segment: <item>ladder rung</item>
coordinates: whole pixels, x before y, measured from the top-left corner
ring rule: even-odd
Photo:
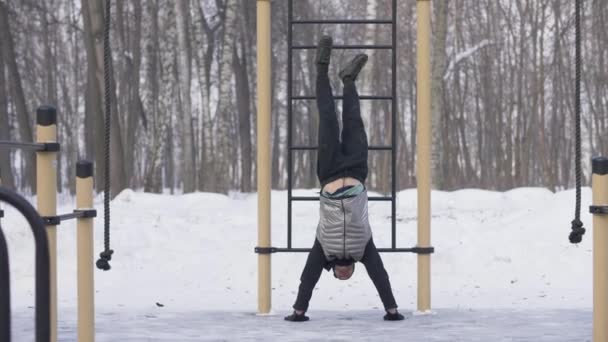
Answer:
[[[382,49],[389,50],[393,49],[393,45],[335,45],[331,48],[334,49],[348,50],[353,49],[364,50],[369,49],[378,50]],[[317,48],[317,45],[294,45],[296,46],[292,46],[292,49],[296,50],[315,49]]]
[[[362,95],[358,97],[361,100],[391,100],[394,98],[391,96],[384,96],[366,95]],[[317,96],[308,95],[304,95],[306,96],[294,96],[293,95],[292,100],[315,100]],[[339,100],[343,100],[344,96],[334,96],[334,99]]]
[[[302,196],[300,197],[291,197],[291,201],[318,201],[319,199],[319,197],[308,197]],[[391,201],[394,199],[391,197],[368,197],[368,201]]]
[[[368,146],[368,150],[379,151],[391,151],[393,147],[389,146]],[[302,151],[311,150],[316,150],[319,148],[316,146],[293,146],[292,145],[291,150],[304,150]]]
[[[291,24],[392,24],[393,22],[392,20],[380,19],[321,19],[319,20],[293,20]]]

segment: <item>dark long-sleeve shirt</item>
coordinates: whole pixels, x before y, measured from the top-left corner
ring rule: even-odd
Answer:
[[[319,241],[316,238],[313,247],[308,256],[307,261],[300,279],[301,281],[296,301],[293,308],[297,310],[307,311],[312,292],[321,275],[323,268],[330,270],[335,264],[326,259]],[[380,256],[372,239],[370,239],[366,246],[364,255],[361,261],[365,266],[367,271],[379,294],[385,309],[397,308],[390,284],[389,277],[385,269]]]

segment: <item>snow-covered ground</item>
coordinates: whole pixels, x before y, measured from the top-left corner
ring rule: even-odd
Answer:
[[[257,258],[253,250],[257,241],[257,195],[236,193],[230,196],[202,193],[174,196],[123,191],[112,203],[112,247],[115,251],[110,272],[95,272],[98,341],[300,340],[510,341],[583,341],[591,339],[592,275],[590,189],[584,187],[582,218],[588,231],[580,245],[569,245],[568,235],[573,214],[574,190],[552,193],[540,188],[522,188],[502,193],[471,189],[432,193],[432,239],[436,252],[432,257],[432,301],[435,315],[416,317],[416,256],[409,254],[384,253],[383,257],[400,309],[409,318],[403,322],[382,322],[381,301],[361,264],[350,281],[340,281],[325,272],[313,296],[308,313],[312,321],[302,324],[285,323],[281,318],[291,310],[306,254],[276,254],[272,255],[273,316],[261,317],[255,315],[257,304]],[[24,220],[6,207],[6,218],[1,222],[8,240],[10,252],[14,341],[33,340],[33,240]],[[60,340],[74,341],[76,293],[75,224],[66,222],[59,227],[59,302]],[[416,190],[399,192],[397,238],[397,247],[413,247],[416,241]],[[293,247],[312,247],[318,215],[318,203],[296,202],[294,206]],[[390,203],[370,202],[370,218],[377,247],[390,247]],[[272,228],[273,246],[286,247],[286,191],[273,191],[272,196]],[[100,251],[103,239],[101,216],[96,222],[96,254]],[[62,199],[59,213],[71,212],[71,203]],[[313,195],[315,190],[297,190],[295,195]]]

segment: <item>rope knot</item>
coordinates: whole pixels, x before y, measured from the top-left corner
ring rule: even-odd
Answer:
[[[578,219],[576,219],[572,221],[572,230],[569,236],[569,239],[571,243],[576,244],[581,242],[582,241],[582,237],[585,233],[587,229],[583,228],[583,223]]]
[[[110,270],[111,268],[109,262],[111,259],[114,251],[110,249],[111,250],[106,250],[100,253],[100,259],[96,262],[96,266],[100,269],[106,271]]]

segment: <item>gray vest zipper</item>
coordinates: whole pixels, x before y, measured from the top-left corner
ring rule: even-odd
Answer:
[[[346,217],[345,210],[343,200],[341,200],[341,202],[343,213],[343,256],[345,260],[346,258]]]

